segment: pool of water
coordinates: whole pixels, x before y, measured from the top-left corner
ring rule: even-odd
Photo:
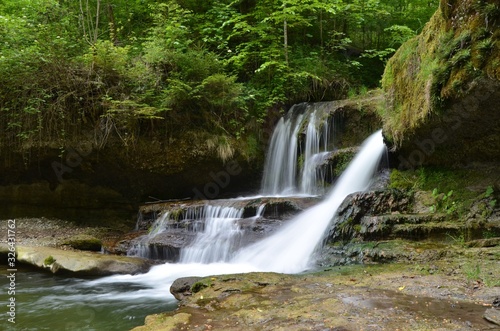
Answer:
[[[15,292],[15,324],[9,323],[8,306],[10,295],[8,295],[9,283],[7,268],[3,264],[0,268],[0,286],[3,294],[0,303],[2,307],[0,311],[2,330],[100,330],[128,330],[143,323],[146,315],[176,309],[177,303],[168,291],[168,286],[163,287],[152,296],[150,294],[151,288],[136,282],[128,283],[123,281],[116,283],[111,282],[101,283],[94,280],[70,277],[61,277],[29,268],[18,268],[16,273]]]

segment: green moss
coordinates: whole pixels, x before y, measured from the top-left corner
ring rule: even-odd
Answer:
[[[480,2],[480,15],[470,8],[473,3],[450,6],[444,2],[419,35],[405,43],[388,62],[382,80],[382,86],[387,96],[387,109],[381,113],[384,124],[384,135],[397,147],[401,147],[405,139],[421,127],[435,114],[444,114],[447,110],[446,106],[448,102],[464,95],[477,78],[484,76],[500,78],[497,55],[500,50],[494,41],[499,29],[492,22],[488,25],[486,17],[494,17],[498,6]],[[459,25],[456,21],[456,16],[462,18]]]
[[[471,53],[470,49],[463,49],[459,51],[450,59],[451,64],[454,66],[462,65],[466,63],[471,57]]]
[[[391,171],[389,187],[409,191],[419,191],[436,192],[432,195],[434,200],[432,206],[434,207],[433,212],[447,213],[450,218],[460,217],[467,213],[471,206],[479,200],[487,198],[488,200],[484,202],[485,217],[490,215],[492,207],[487,205],[492,201],[496,201],[495,190],[491,185],[496,179],[492,172],[486,172],[481,169],[456,169],[437,167],[421,167],[415,170],[407,170],[403,171],[394,169]],[[484,196],[489,193],[488,197]],[[483,189],[479,188],[483,185]]]
[[[400,171],[396,169],[393,169],[390,174],[389,187],[394,189],[407,190],[412,190],[418,185],[417,181],[417,177],[415,176],[413,171]]]
[[[99,239],[89,235],[77,235],[67,240],[62,244],[70,246],[75,249],[91,251],[100,251],[102,246],[102,242]]]
[[[192,285],[191,288],[191,292],[193,293],[197,293],[204,289],[205,288],[209,287],[209,284],[206,283],[206,280],[202,280],[202,281],[197,282]]]
[[[53,255],[52,257],[51,255],[47,257],[44,261],[44,265],[48,266],[52,265],[56,260],[53,257]]]

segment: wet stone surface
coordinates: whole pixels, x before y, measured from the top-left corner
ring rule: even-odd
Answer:
[[[500,287],[472,281],[464,267],[470,260],[438,260],[430,267],[416,265],[400,265],[396,264],[334,267],[319,272],[291,275],[268,273],[256,273],[216,276],[189,280],[180,280],[181,285],[191,284],[191,291],[186,291],[186,286],[179,286],[180,308],[174,312],[149,316],[144,327],[139,327],[134,330],[348,330],[352,331],[365,330],[499,330],[498,326],[484,317],[492,315],[492,303],[500,293]],[[491,267],[496,268],[493,260]],[[494,274],[495,281],[500,281]]]

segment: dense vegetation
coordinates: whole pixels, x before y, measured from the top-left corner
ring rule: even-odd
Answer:
[[[438,0],[280,0],[220,0],[5,0],[0,3],[0,147],[16,151],[44,147],[64,149],[72,140],[87,134],[94,147],[101,148],[107,144],[109,137],[118,138],[126,146],[133,145],[139,136],[152,135],[166,139],[183,131],[206,132],[215,145],[240,140],[256,144],[267,115],[284,109],[295,102],[331,100],[378,85],[385,61],[401,43],[419,32],[437,7]]]

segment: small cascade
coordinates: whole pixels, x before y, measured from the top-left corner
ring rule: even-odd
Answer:
[[[296,107],[292,107],[286,118],[281,118],[278,123],[271,139],[268,155],[273,155],[273,157],[267,157],[264,168],[264,175],[262,181],[262,195],[290,195],[296,193],[296,184],[298,140],[298,132],[303,119],[303,114],[293,117],[293,109]]]
[[[245,210],[243,200],[223,200],[202,204],[178,207],[175,211],[166,211],[156,218],[148,230],[148,234],[137,238],[128,250],[127,255],[161,260],[202,263],[207,263],[223,261],[227,261],[231,258],[233,253],[241,247],[243,232],[238,221],[242,219]],[[181,250],[171,245],[165,243],[165,241],[171,241],[181,231],[183,237],[187,233],[192,233],[192,242]],[[247,218],[256,220],[261,216],[265,208],[265,202],[254,209],[257,214]]]
[[[324,174],[319,170],[320,160],[324,160],[324,156],[331,150],[330,127],[327,119],[328,109],[322,103],[317,104],[301,104],[293,106],[285,117],[281,118],[273,132],[264,169],[264,175],[262,181],[262,194],[273,196],[306,195],[315,195],[324,193],[318,185],[324,178]],[[304,136],[303,141],[298,138]]]
[[[319,192],[318,181],[323,180],[325,176],[318,169],[318,167],[329,153],[327,150],[329,139],[329,128],[328,121],[322,121],[320,117],[323,113],[322,109],[318,107],[320,111],[316,110],[311,112],[306,132],[305,147],[303,158],[302,172],[300,178],[300,193],[305,194],[316,194],[324,192]],[[322,124],[323,130],[320,129]]]
[[[182,250],[180,259],[181,263],[202,263],[223,262],[228,261],[234,251],[240,248],[240,240],[243,233],[236,221],[242,217],[243,213],[243,209],[230,207],[214,206],[207,205],[204,209],[204,215],[197,219],[203,220],[204,224],[204,231],[200,232],[193,243],[188,247]]]

